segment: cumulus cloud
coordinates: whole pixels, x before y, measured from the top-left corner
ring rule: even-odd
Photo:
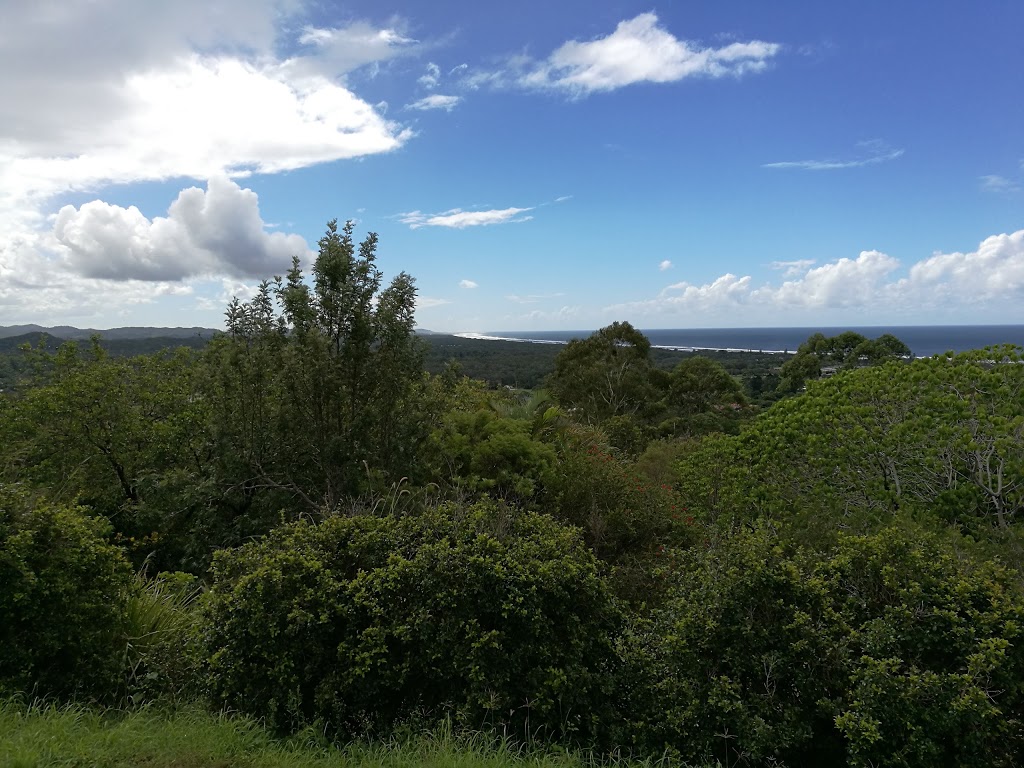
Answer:
[[[936,254],[913,265],[903,289],[932,295],[944,302],[979,302],[1014,297],[1024,300],[1024,229],[1013,233],[990,236],[981,243],[977,251],[965,253]]]
[[[407,105],[406,109],[411,109],[423,111],[427,111],[439,109],[443,109],[450,112],[462,99],[461,97],[452,95],[432,94]]]
[[[252,194],[229,186],[223,177],[284,171],[340,159],[363,157],[400,148],[414,134],[354,93],[346,74],[419,49],[418,44],[395,26],[378,27],[359,21],[339,28],[303,27],[295,22],[304,0],[186,0],[142,6],[134,0],[106,0],[100,3],[7,3],[0,38],[0,70],[19,73],[0,82],[0,316],[25,317],[43,307],[53,316],[102,307],[191,291],[197,274],[243,276],[280,269],[281,257],[306,248],[299,238],[267,235]],[[54,214],[49,207],[58,195],[98,191],[108,185],[179,178],[214,179],[207,190],[186,190],[165,217],[150,220],[139,211],[95,201]],[[248,254],[232,246],[244,242]]]
[[[518,223],[531,220],[532,216],[520,216],[534,208],[513,208],[478,211],[466,211],[457,208],[438,214],[427,214],[417,210],[411,212],[398,214],[398,220],[414,229],[427,226],[432,226],[462,229],[474,226],[484,226],[505,223]]]
[[[478,287],[478,283],[474,281],[465,279],[459,281],[459,287],[466,289],[474,289]]]
[[[785,277],[794,277],[808,269],[816,263],[816,259],[799,259],[801,260],[781,261],[774,261],[769,265],[771,269],[783,271]]]
[[[759,289],[771,302],[784,306],[812,308],[823,308],[863,307],[870,304],[885,291],[884,279],[900,266],[897,260],[879,251],[863,251],[856,259],[842,258],[837,261],[810,269],[800,278],[784,282],[777,290],[766,288]]]
[[[62,247],[68,270],[85,277],[118,280],[175,281],[190,277],[224,274],[235,276],[264,277],[287,270],[293,256],[305,257],[310,252],[302,237],[277,232],[269,233],[260,215],[257,195],[223,176],[210,179],[206,191],[195,187],[183,190],[169,208],[167,216],[148,219],[136,207],[124,208],[96,200],[76,208],[70,205],[62,208],[56,216],[53,232],[57,244]]]
[[[578,96],[607,91],[642,82],[662,83],[675,82],[688,77],[701,76],[709,77],[738,76],[764,70],[780,49],[779,44],[756,40],[731,43],[719,48],[705,47],[678,38],[661,26],[655,13],[648,12],[620,22],[611,34],[588,41],[569,40],[540,62],[522,56],[511,59],[507,72],[477,73],[469,78],[470,87],[510,82],[524,88],[559,90]]]
[[[664,271],[668,270],[672,268],[673,264],[671,260],[666,259],[661,261],[659,265],[659,270]]]
[[[309,50],[285,59],[275,55],[280,20],[299,4],[282,0],[227,0],[216,4],[195,0],[155,6],[140,14],[133,0],[111,0],[103,3],[67,3],[58,7],[40,3],[19,3],[6,10],[0,69],[19,72],[18,78],[0,78],[0,225],[10,231],[12,221],[38,223],[45,200],[69,191],[91,191],[109,184],[182,177],[204,179],[219,173],[274,172],[394,150],[412,137],[411,131],[385,118],[337,77],[352,68],[392,56],[409,41],[396,32],[357,23],[345,29],[306,29],[299,39]]]
[[[833,159],[786,161],[766,163],[762,165],[763,168],[778,169],[830,170],[839,170],[874,165],[897,159],[904,154],[904,150],[891,148],[888,144],[880,140],[872,140],[858,143],[859,156],[845,159]]]
[[[999,308],[1018,307],[1024,300],[1024,229],[1013,233],[989,236],[972,252],[939,253],[910,265],[901,278],[902,264],[895,258],[878,250],[863,251],[856,259],[844,258],[812,268],[806,260],[772,264],[786,270],[790,278],[779,284],[755,284],[752,276],[723,275],[709,283],[699,284],[684,281],[666,287],[655,298],[605,307],[607,313],[651,315],[691,314],[697,316],[715,315],[735,318],[739,309],[748,317],[778,317],[780,312],[810,313],[818,318],[837,312],[843,317],[890,317],[919,316],[923,312],[941,309],[945,318],[961,320],[978,317],[973,312],[980,308],[999,315]]]

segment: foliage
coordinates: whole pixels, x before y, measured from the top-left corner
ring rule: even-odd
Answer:
[[[679,362],[670,373],[656,367],[651,360],[649,339],[627,323],[616,322],[596,332],[588,338],[572,340],[555,360],[555,369],[547,381],[554,399],[572,416],[585,423],[602,426],[613,446],[633,456],[639,455],[653,438],[703,434],[720,431],[736,431],[740,417],[746,415],[746,401],[741,384],[717,362],[701,356],[690,357]]]
[[[800,390],[807,382],[822,377],[824,365],[848,370],[863,365],[878,365],[892,360],[910,357],[912,352],[905,343],[891,334],[883,334],[874,340],[852,331],[847,331],[832,337],[826,337],[819,332],[814,334],[801,344],[796,355],[785,362],[780,371],[779,393],[790,394]]]
[[[105,542],[106,523],[88,515],[80,508],[34,500],[18,487],[0,484],[0,689],[30,692],[34,694],[105,698],[114,694],[120,681],[123,648],[118,647],[130,570],[119,549]]]
[[[138,565],[157,547],[174,550],[189,549],[190,520],[209,502],[209,445],[205,429],[206,413],[204,401],[197,397],[195,358],[186,350],[140,358],[112,358],[95,339],[84,353],[74,342],[63,345],[54,356],[40,359],[51,371],[48,382],[0,405],[6,418],[0,421],[0,439],[5,444],[0,471],[5,478],[32,483],[58,502],[78,502],[106,516]]]
[[[616,322],[583,339],[574,339],[561,351],[555,361],[555,369],[548,381],[548,388],[560,404],[590,423],[597,423],[616,416],[638,416],[657,398],[653,396],[651,377],[654,370],[649,358],[650,341],[627,322]]]
[[[684,499],[668,483],[656,483],[637,471],[633,463],[620,457],[593,430],[567,430],[558,441],[558,460],[545,477],[545,511],[583,530],[586,543],[600,559],[613,563],[634,557],[649,558],[666,543],[687,539],[686,529],[688,513]]]
[[[263,284],[252,302],[232,302],[227,311],[228,335],[211,347],[209,363],[214,372],[205,395],[214,406],[213,432],[222,475],[244,508],[252,504],[252,497],[269,492],[277,499],[274,507],[289,506],[315,514],[338,507],[345,499],[390,484],[413,472],[434,418],[425,409],[421,351],[413,332],[415,293],[413,278],[402,272],[382,291],[382,275],[376,264],[377,236],[371,232],[356,250],[351,221],[340,230],[333,220],[321,241],[313,269],[313,288],[306,284],[297,259],[285,278]]]
[[[485,492],[510,501],[527,501],[536,495],[541,477],[555,463],[555,452],[550,446],[534,437],[532,425],[527,419],[503,418],[493,411],[480,409],[474,412],[453,411],[446,415],[442,427],[431,437],[440,467],[435,476],[452,479],[456,486],[471,493]]]
[[[597,729],[606,708],[604,686],[616,613],[594,563],[572,532],[544,517],[516,512],[489,501],[467,507],[447,506],[407,518],[332,517],[317,525],[301,523],[276,529],[267,539],[216,557],[204,629],[209,656],[210,686],[215,700],[262,718],[278,729],[315,724],[331,733],[388,732],[396,723],[414,718],[435,722],[449,714],[470,726],[488,725],[513,732],[586,737]]]
[[[137,574],[128,594],[125,615],[125,689],[129,699],[144,701],[159,699],[175,702],[195,696],[198,692],[198,669],[200,662],[194,640],[197,615],[196,602],[202,591],[195,576],[178,572],[164,572],[151,579],[141,573]]]
[[[849,766],[1013,766],[1024,745],[1024,599],[1002,566],[965,561],[935,536],[916,534],[905,525],[870,536],[843,539],[836,555],[821,565],[819,573],[842,620],[842,643],[849,660],[848,686],[835,722],[846,740]]]
[[[939,538],[902,525],[871,536],[841,536],[834,552],[812,557],[791,548],[764,526],[707,541],[705,546],[670,554],[666,576],[670,583],[668,599],[648,617],[635,617],[621,644],[624,663],[623,689],[631,719],[622,726],[638,748],[652,754],[667,748],[689,759],[751,764],[841,764],[855,766],[1012,765],[1022,747],[1024,598],[1001,566],[964,561]]]
[[[667,600],[648,617],[636,616],[622,642],[623,663],[622,692],[629,717],[622,725],[622,739],[646,754],[660,754],[663,750],[694,762],[717,761],[721,764],[835,764],[835,730],[822,703],[834,689],[838,649],[831,642],[827,595],[821,582],[810,578],[767,529],[705,541],[701,547],[667,552],[663,575],[669,582]],[[810,744],[817,743],[817,762],[811,760]]]
[[[1018,349],[993,348],[976,352],[859,369],[810,385],[805,394],[779,403],[752,422],[740,437],[710,442],[681,464],[681,485],[693,495],[693,501],[711,515],[748,516],[755,514],[783,517],[810,531],[826,532],[841,527],[866,531],[879,527],[901,510],[950,523],[973,535],[986,537],[991,529],[1010,526],[1024,503],[1024,369]],[[716,488],[700,490],[716,477]],[[821,515],[822,507],[835,511]]]

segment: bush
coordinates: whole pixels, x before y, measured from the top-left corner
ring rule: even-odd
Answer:
[[[893,766],[1011,766],[1024,747],[1024,600],[1009,574],[995,563],[977,564],[957,555],[945,540],[902,524],[871,536],[841,536],[836,550],[824,558],[785,548],[774,532],[761,527],[669,557],[669,598],[647,618],[636,618],[620,643],[623,660],[622,696],[629,712],[623,740],[650,755],[667,750],[697,763],[717,758],[722,764]]]
[[[668,484],[653,482],[630,462],[621,458],[586,431],[567,431],[559,442],[558,462],[544,475],[545,493],[543,508],[558,519],[582,529],[588,546],[605,562],[617,564],[636,558],[649,558],[664,544],[688,539],[686,520],[689,515],[684,499]]]
[[[119,646],[130,568],[120,550],[105,541],[107,522],[87,516],[82,509],[29,499],[15,487],[0,485],[0,688],[46,695],[108,698],[119,687],[124,648]]]
[[[873,536],[843,538],[837,553],[818,569],[843,623],[843,641],[849,661],[848,683],[836,721],[848,745],[848,764],[855,766],[1012,766],[1024,749],[1024,603],[1013,577],[996,563],[975,564],[956,553],[938,537],[894,527]]]
[[[205,633],[212,696],[218,701],[264,719],[276,729],[287,730],[314,723],[334,735],[389,731],[398,722],[411,720],[433,722],[448,716],[472,727],[490,726],[529,738],[537,734],[585,739],[597,731],[603,716],[616,613],[591,555],[585,551],[575,532],[534,513],[518,513],[486,500],[466,509],[450,505],[405,518],[332,518],[316,526],[302,523],[280,528],[263,541],[217,555],[206,606]]]
[[[837,664],[827,611],[828,599],[820,583],[810,578],[770,531],[760,529],[684,551],[670,550],[665,554],[669,596],[649,617],[636,618],[622,639],[623,670],[622,695],[629,713],[621,739],[646,755],[670,754],[700,765],[717,760],[722,764],[784,764],[797,755],[796,764],[836,764],[827,750],[830,732],[833,746],[837,739],[827,708],[823,714],[820,701],[826,698]],[[807,746],[818,743],[817,759],[811,761]]]

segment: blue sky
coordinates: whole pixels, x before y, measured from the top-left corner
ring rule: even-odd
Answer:
[[[293,253],[309,264],[328,218],[353,219],[359,233],[380,233],[379,262],[387,277],[407,270],[419,284],[418,325],[442,331],[586,329],[625,319],[643,328],[972,323],[1024,323],[1024,9],[1020,2],[706,2],[410,3],[279,0],[184,0],[171,4],[118,0],[0,1],[0,68],[15,75],[0,79],[0,324],[219,326],[231,295],[248,296],[261,278],[284,272]]]

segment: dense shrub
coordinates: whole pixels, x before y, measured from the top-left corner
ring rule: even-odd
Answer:
[[[785,549],[773,532],[761,527],[671,556],[669,598],[648,617],[635,619],[620,644],[624,662],[622,690],[629,714],[621,739],[648,753],[673,752],[695,762],[718,759],[722,764],[893,766],[1010,766],[1021,752],[1024,679],[1024,601],[1006,572],[993,563],[978,565],[957,556],[942,539],[904,526],[869,536],[841,536],[837,549],[823,558]]]
[[[449,715],[466,725],[502,727],[513,734],[585,738],[597,729],[607,697],[602,689],[610,660],[615,611],[592,558],[572,531],[543,516],[513,511],[486,500],[468,508],[448,506],[405,518],[335,517],[316,525],[300,523],[275,530],[266,540],[216,556],[205,624],[211,691],[216,700],[267,720],[274,728],[289,729],[312,723],[334,734],[386,731],[398,722],[411,719],[430,722]]]
[[[653,482],[638,471],[632,462],[624,460],[587,430],[567,430],[558,443],[558,461],[545,475],[544,509],[559,519],[583,529],[586,542],[601,560],[614,563],[640,556],[650,556],[665,543],[687,537],[685,529],[689,514],[684,500],[669,484]]]
[[[0,485],[0,689],[19,690],[45,695],[105,698],[114,693],[120,681],[124,649],[119,643],[130,569],[120,550],[106,542],[107,524],[85,514],[81,509],[32,500],[14,487]]]
[[[976,564],[952,551],[940,538],[894,527],[873,536],[844,538],[837,553],[817,569],[842,620],[841,640],[848,659],[849,678],[836,721],[848,745],[849,766],[1012,766],[1024,752],[1024,600],[1009,573],[995,563]]]
[[[667,552],[664,573],[670,582],[668,599],[648,617],[635,619],[620,644],[624,660],[622,690],[629,714],[620,739],[647,754],[670,753],[698,764],[717,759],[723,764],[770,764],[807,751],[807,746],[817,740],[822,759],[828,755],[829,734],[834,747],[835,728],[819,702],[826,698],[838,666],[831,638],[827,596],[821,583],[808,577],[768,530],[757,530],[687,550]]]

